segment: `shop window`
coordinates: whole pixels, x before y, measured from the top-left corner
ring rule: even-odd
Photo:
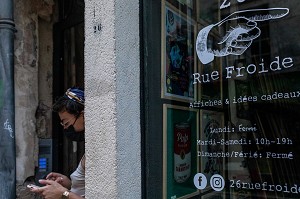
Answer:
[[[142,74],[143,86],[143,134],[144,154],[143,158],[144,178],[144,197],[169,199],[192,198],[300,198],[300,172],[297,168],[300,162],[299,148],[300,138],[300,103],[299,79],[300,63],[300,30],[298,26],[300,19],[299,11],[300,7],[298,0],[263,0],[259,1],[247,0],[163,0],[163,1],[143,1],[143,46],[144,52]]]

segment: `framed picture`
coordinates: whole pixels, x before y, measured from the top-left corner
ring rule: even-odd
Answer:
[[[221,153],[225,153],[225,146],[220,144],[221,140],[225,138],[224,133],[219,132],[219,128],[224,128],[224,113],[220,112],[205,110],[201,110],[200,113],[200,151],[199,149],[200,157],[200,173],[204,174],[208,182],[214,174],[218,174],[225,177],[223,172],[225,163],[225,157],[216,157],[212,154]],[[201,190],[204,192],[212,189],[209,183],[208,183],[205,189]]]
[[[193,74],[195,70],[196,65],[195,54],[195,33],[196,29],[195,22],[189,18],[184,15],[180,15],[172,6],[167,3],[163,1],[162,14],[162,53],[161,86],[162,90],[161,95],[162,98],[176,100],[180,101],[187,102],[195,101],[196,95],[196,84],[193,84]]]
[[[199,133],[199,111],[196,109],[191,109],[186,107],[164,104],[163,107],[163,198],[166,199],[182,199],[191,197],[200,193],[198,189],[194,186],[193,178],[199,170],[199,162],[197,154],[198,149],[197,145],[197,141]]]

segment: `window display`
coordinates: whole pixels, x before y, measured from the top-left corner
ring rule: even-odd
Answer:
[[[163,0],[161,4],[161,66],[160,89],[160,102],[153,105],[162,107],[163,144],[162,199],[186,198],[300,198],[300,170],[296,168],[300,163],[300,120],[300,80],[299,76],[300,66],[300,29],[298,25],[300,21],[300,5],[298,0],[263,0],[259,1],[245,0]]]

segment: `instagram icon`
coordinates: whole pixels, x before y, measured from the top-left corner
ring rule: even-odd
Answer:
[[[221,175],[217,174],[215,174],[211,177],[210,182],[210,184],[212,188],[216,191],[222,191],[225,185],[225,183],[224,179]]]

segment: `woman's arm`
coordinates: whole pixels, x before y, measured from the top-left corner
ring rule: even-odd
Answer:
[[[62,186],[62,185],[55,181],[49,180],[39,180],[39,183],[46,185],[43,187],[35,187],[31,188],[31,192],[37,193],[46,199],[54,199],[63,198],[63,194],[65,193],[69,196],[64,196],[65,199],[82,199],[85,197],[82,197],[72,192],[71,192],[66,188]]]
[[[70,179],[66,176],[62,174],[54,172],[49,173],[46,177],[46,180],[52,180],[57,182],[63,186],[64,187],[68,189],[71,189],[71,184],[72,184]]]

